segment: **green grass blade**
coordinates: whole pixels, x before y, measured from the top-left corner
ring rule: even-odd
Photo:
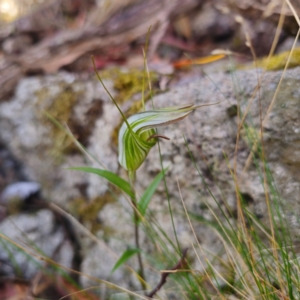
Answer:
[[[118,187],[128,195],[131,197],[134,197],[134,195],[129,183],[114,173],[109,171],[96,168],[86,167],[74,167],[72,168],[68,168],[71,170],[83,171],[84,172],[96,174],[103,178],[107,179],[110,182]]]
[[[141,215],[144,216],[146,213],[147,208],[153,195],[156,190],[158,185],[163,178],[166,171],[166,170],[167,169],[163,170],[158,174],[147,188],[142,195],[138,204],[138,208]]]
[[[114,266],[111,272],[111,274],[115,271],[122,265],[127,261],[134,255],[140,252],[140,249],[134,248],[130,248],[126,250],[125,250]]]

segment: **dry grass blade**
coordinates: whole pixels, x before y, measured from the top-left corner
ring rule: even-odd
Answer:
[[[147,300],[148,298],[137,294],[129,290],[107,281],[89,275],[72,269],[64,266],[47,257],[39,255],[32,251],[22,246],[16,242],[4,235],[0,233],[0,237],[31,256],[41,261],[43,261],[50,264],[51,265],[55,266],[67,271],[87,278],[100,284],[104,284],[110,288],[122,291],[138,298],[141,299]]]
[[[300,28],[300,20],[298,15],[295,9],[291,3],[290,0],[285,0],[285,1],[288,5],[292,12],[294,17],[297,22],[297,23]]]
[[[118,259],[119,257],[112,249],[108,247],[106,243],[105,243],[100,239],[92,233],[84,226],[74,217],[69,213],[64,210],[55,204],[54,203],[50,203],[49,205],[53,210],[66,217],[70,222],[76,226],[78,230],[82,232],[84,235],[88,237],[101,247],[103,247],[107,249],[108,253],[111,253],[114,257],[114,258]],[[139,275],[133,269],[126,265],[125,265],[128,270],[132,273],[139,279]]]
[[[291,50],[287,60],[287,62],[283,71],[273,97],[266,113],[266,115],[262,122],[262,128],[263,128],[268,120],[269,115],[274,105],[276,99],[279,92],[280,87],[284,77],[284,75],[288,67],[288,65],[292,56],[292,54],[298,40],[300,33],[300,28],[299,28]],[[252,148],[250,153],[246,161],[245,166],[243,172],[246,172],[250,165],[252,160],[252,156],[256,146],[254,145]],[[260,137],[261,139],[261,135],[260,133]]]
[[[289,6],[292,11],[295,18],[299,26],[299,28],[293,44],[291,49],[285,66],[276,89],[273,97],[270,104],[265,116],[262,122],[261,126],[263,130],[263,128],[267,121],[276,99],[282,82],[292,56],[292,54],[296,46],[296,44],[298,40],[300,32],[300,20],[294,8],[290,2],[289,0],[285,0],[286,2]],[[284,15],[282,14],[281,14],[278,25],[275,37],[268,58],[269,59],[273,54],[275,50],[276,44],[278,42],[279,36],[283,23],[284,19]],[[256,146],[255,144],[252,148],[250,153],[247,159],[244,167],[243,172],[246,172],[250,165],[251,164],[253,152],[255,151]],[[259,81],[257,90],[255,91],[252,100],[259,89],[260,88],[260,84],[265,72],[261,75],[261,77]],[[249,104],[243,117],[243,119],[241,125],[243,124],[247,114],[250,103]],[[283,10],[284,8],[284,4],[283,2],[282,9]],[[259,137],[261,138],[261,133]]]
[[[177,184],[179,192],[183,207],[191,229],[192,231],[197,244],[202,253],[203,255],[204,253],[201,246],[199,242],[193,226],[192,224],[186,208],[182,195],[179,183],[177,178]],[[202,262],[197,252],[192,243],[191,243],[195,253],[198,259],[201,264],[206,275],[209,280],[211,285],[215,290],[219,297],[220,296],[222,300],[223,298],[223,296],[219,291],[213,282],[213,281],[207,272],[205,267]],[[206,261],[208,261],[207,259]],[[204,256],[205,258],[205,255]]]
[[[99,288],[98,284],[97,286],[93,286],[83,289],[80,290],[75,292],[70,293],[60,298],[59,300],[62,300],[71,296],[74,296],[85,292],[93,289]],[[84,299],[88,300],[90,298],[81,298],[84,300]],[[97,298],[93,299],[96,300],[96,299]],[[91,300],[93,300],[92,298]]]

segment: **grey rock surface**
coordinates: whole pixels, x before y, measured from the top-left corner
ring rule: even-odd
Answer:
[[[54,217],[53,213],[49,210],[44,209],[33,214],[23,213],[5,218],[0,224],[0,232],[28,251],[34,253],[38,256],[42,255],[53,259],[59,263],[67,267],[72,267],[73,251],[70,242],[66,239],[63,231],[56,228]],[[31,279],[41,270],[45,268],[47,264],[41,261],[3,239],[1,239],[1,249],[0,253],[1,269],[1,276],[10,276],[8,277],[18,276],[27,279]]]
[[[261,166],[256,164],[255,158],[249,159],[251,150],[258,151],[252,144],[259,136],[262,119],[264,132],[263,141],[265,156],[284,205],[282,214],[292,225],[296,240],[298,236],[300,208],[300,168],[300,67],[286,72],[274,102],[273,100],[282,72],[268,72],[263,74],[261,70],[237,71],[232,74],[218,73],[195,81],[166,93],[154,97],[154,107],[164,107],[189,103],[201,104],[219,102],[219,104],[197,109],[181,122],[159,129],[160,133],[169,137],[172,141],[160,141],[163,166],[168,166],[167,181],[171,204],[174,214],[176,231],[182,247],[189,246],[195,241],[184,212],[178,185],[187,209],[207,220],[213,220],[212,214],[207,208],[207,203],[221,218],[218,203],[223,209],[227,206],[236,214],[236,192],[231,170],[236,169],[236,178],[240,191],[248,200],[249,208],[264,224],[268,222],[263,184],[257,171]],[[60,157],[55,156],[56,142],[63,142],[66,136],[53,135],[53,125],[43,119],[42,110],[52,110],[54,105],[62,106],[67,97],[63,93],[68,92],[68,97],[75,96],[65,122],[70,124],[76,120],[77,128],[89,128],[88,137],[84,141],[87,150],[110,170],[118,173],[125,178],[125,172],[118,167],[116,150],[111,140],[113,130],[120,121],[119,114],[98,82],[93,80],[82,80],[65,73],[52,76],[25,78],[19,85],[15,96],[5,103],[0,103],[0,137],[9,147],[15,156],[24,162],[29,179],[40,182],[47,198],[67,208],[75,199],[82,197],[88,201],[109,191],[107,183],[94,175],[67,171],[66,167],[87,165],[100,167],[94,162],[88,162],[84,156],[74,151],[64,152],[60,150]],[[97,250],[89,242],[85,242],[82,272],[105,279],[109,277],[108,271],[128,245],[134,245],[132,222],[129,212],[131,208],[126,199],[120,196],[117,202],[106,204],[99,212],[98,218],[103,227],[95,234],[105,242],[102,246],[112,250],[116,255],[107,260],[102,249]],[[164,186],[161,183],[149,206],[168,236],[173,238],[173,233]],[[154,146],[145,162],[137,173],[137,191],[142,192],[161,169],[158,149]],[[197,237],[204,247],[214,253],[218,253],[220,245],[218,238],[211,231],[201,224],[193,222]],[[95,102],[101,104],[100,112],[91,123],[90,115]],[[121,284],[126,272],[122,274],[116,273],[114,280]],[[151,249],[146,236],[142,236],[143,247]],[[186,146],[186,141],[198,168],[198,172]],[[239,130],[239,126],[244,115],[243,123],[247,125]],[[211,196],[206,187],[209,187],[217,202]],[[240,117],[236,110],[236,105],[240,105]],[[113,92],[111,83],[107,82],[109,89]],[[258,90],[258,78],[262,78]],[[272,102],[272,111],[267,112]],[[148,102],[147,110],[152,106]],[[100,267],[91,269],[91,265]],[[236,145],[238,132],[238,148]],[[74,133],[80,136],[80,132]]]
[[[0,137],[9,147],[18,159],[25,162],[25,172],[28,178],[38,182],[43,186],[44,194],[52,200],[66,207],[67,201],[81,196],[79,185],[87,183],[88,188],[87,193],[90,198],[106,191],[105,183],[101,184],[91,176],[77,172],[71,172],[64,169],[67,167],[85,165],[85,159],[77,152],[67,155],[63,154],[64,149],[68,147],[70,143],[65,132],[54,125],[43,112],[47,112],[63,124],[65,123],[73,123],[74,135],[81,134],[83,145],[88,146],[91,152],[100,160],[105,162],[107,167],[113,171],[117,170],[116,154],[107,146],[110,137],[109,133],[116,124],[119,115],[104,90],[96,81],[77,80],[76,76],[65,73],[61,73],[55,76],[37,77],[24,79],[18,86],[14,97],[9,101],[1,104],[0,115],[1,130]],[[112,85],[107,82],[108,88]]]
[[[1,204],[8,203],[10,200],[19,199],[24,201],[25,200],[33,194],[40,192],[41,188],[40,184],[36,182],[18,182],[9,185],[4,189],[0,195],[0,202]]]

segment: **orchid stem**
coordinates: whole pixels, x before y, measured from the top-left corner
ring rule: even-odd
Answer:
[[[134,171],[128,171],[130,185],[131,185],[132,192],[133,196],[131,197],[131,201],[133,206],[134,216],[134,224],[135,240],[135,244],[137,249],[142,249],[140,248],[139,227],[139,217],[137,203],[135,190],[134,186],[136,177],[136,172]],[[139,275],[141,278],[140,283],[141,281],[141,286],[144,290],[147,288],[146,283],[144,272],[144,270],[141,253],[139,251],[137,254],[138,258],[139,270]]]

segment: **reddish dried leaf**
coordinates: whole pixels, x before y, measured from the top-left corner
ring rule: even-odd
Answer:
[[[204,57],[192,59],[184,59],[174,62],[173,65],[175,68],[179,68],[186,67],[196,64],[207,64],[221,59],[225,57],[225,54],[218,54],[216,55],[211,55]]]
[[[56,283],[57,281],[57,288],[62,295],[67,295],[72,294],[72,300],[100,300],[100,298],[89,291],[86,291],[78,289],[79,288],[73,285],[73,284],[69,282],[65,279],[61,277],[58,277]]]
[[[0,287],[0,299],[3,300],[24,300],[29,291],[29,287],[28,284],[24,283],[19,283],[8,281],[3,283],[2,284]]]

